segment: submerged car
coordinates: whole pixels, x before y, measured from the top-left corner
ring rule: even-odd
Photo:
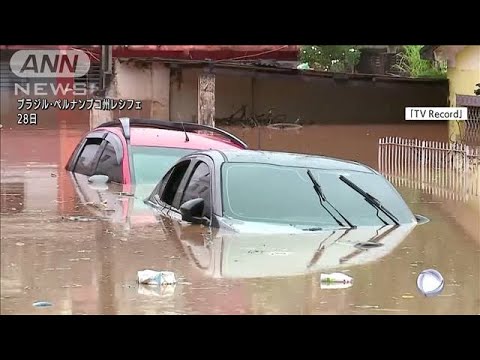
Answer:
[[[110,182],[129,185],[140,184],[155,184],[178,159],[190,153],[200,150],[219,149],[219,150],[246,149],[247,145],[235,136],[221,129],[199,124],[152,120],[121,118],[117,121],[104,123],[86,134],[77,146],[66,165],[66,169],[74,174],[79,174],[88,176],[97,175],[107,175]]]
[[[394,186],[379,173],[367,166],[359,163],[321,156],[276,152],[246,150],[242,151],[211,150],[192,153],[182,158],[171,168],[157,185],[145,202],[162,215],[190,223],[206,225],[243,233],[295,233],[325,231],[339,229],[354,229],[364,226],[374,226],[415,224],[426,221],[422,216],[414,215]]]

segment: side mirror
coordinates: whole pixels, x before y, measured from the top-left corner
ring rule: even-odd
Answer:
[[[181,205],[180,210],[182,216],[182,220],[195,224],[199,224],[203,222],[204,200],[201,198],[197,198],[188,201]]]

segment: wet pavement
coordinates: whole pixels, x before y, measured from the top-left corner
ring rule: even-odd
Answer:
[[[70,153],[89,125],[85,118],[74,120],[59,120],[59,125],[43,128],[4,125],[1,134],[1,314],[480,314],[480,237],[478,208],[470,204],[479,201],[478,196],[465,203],[440,198],[417,189],[397,187],[415,212],[428,217],[430,222],[407,232],[398,245],[381,259],[340,269],[354,279],[353,286],[343,289],[326,289],[320,284],[321,260],[307,272],[309,261],[318,259],[316,240],[309,246],[284,244],[266,252],[262,247],[275,242],[272,237],[249,239],[247,247],[199,226],[183,227],[167,219],[157,218],[136,199],[115,194],[123,189],[111,185],[106,197],[91,200],[99,193],[94,189],[90,195],[80,191],[83,185],[63,169]],[[333,126],[329,125],[282,131],[263,129],[260,135],[260,145],[263,149],[296,151],[342,157],[364,162],[377,168],[378,138],[384,136],[421,136],[434,140],[447,140],[444,125],[407,126],[391,125]],[[434,267],[445,277],[445,288],[438,297],[425,298],[415,289],[418,272]],[[136,283],[137,271],[144,269],[175,271],[178,281],[177,285],[160,287],[140,286]],[[258,129],[233,129],[254,148],[258,145]],[[283,261],[296,269],[285,266],[281,275],[263,276]],[[38,300],[48,302],[50,306],[33,307]],[[294,264],[306,267],[303,275]]]

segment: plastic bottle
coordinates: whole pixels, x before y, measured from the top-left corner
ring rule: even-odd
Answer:
[[[320,278],[321,282],[332,283],[351,283],[353,282],[353,278],[345,274],[341,273],[333,273],[329,274],[321,274]]]

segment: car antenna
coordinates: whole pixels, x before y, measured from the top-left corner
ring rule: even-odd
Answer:
[[[185,142],[189,142],[189,138],[184,126],[183,121],[181,124],[185,134]]]

